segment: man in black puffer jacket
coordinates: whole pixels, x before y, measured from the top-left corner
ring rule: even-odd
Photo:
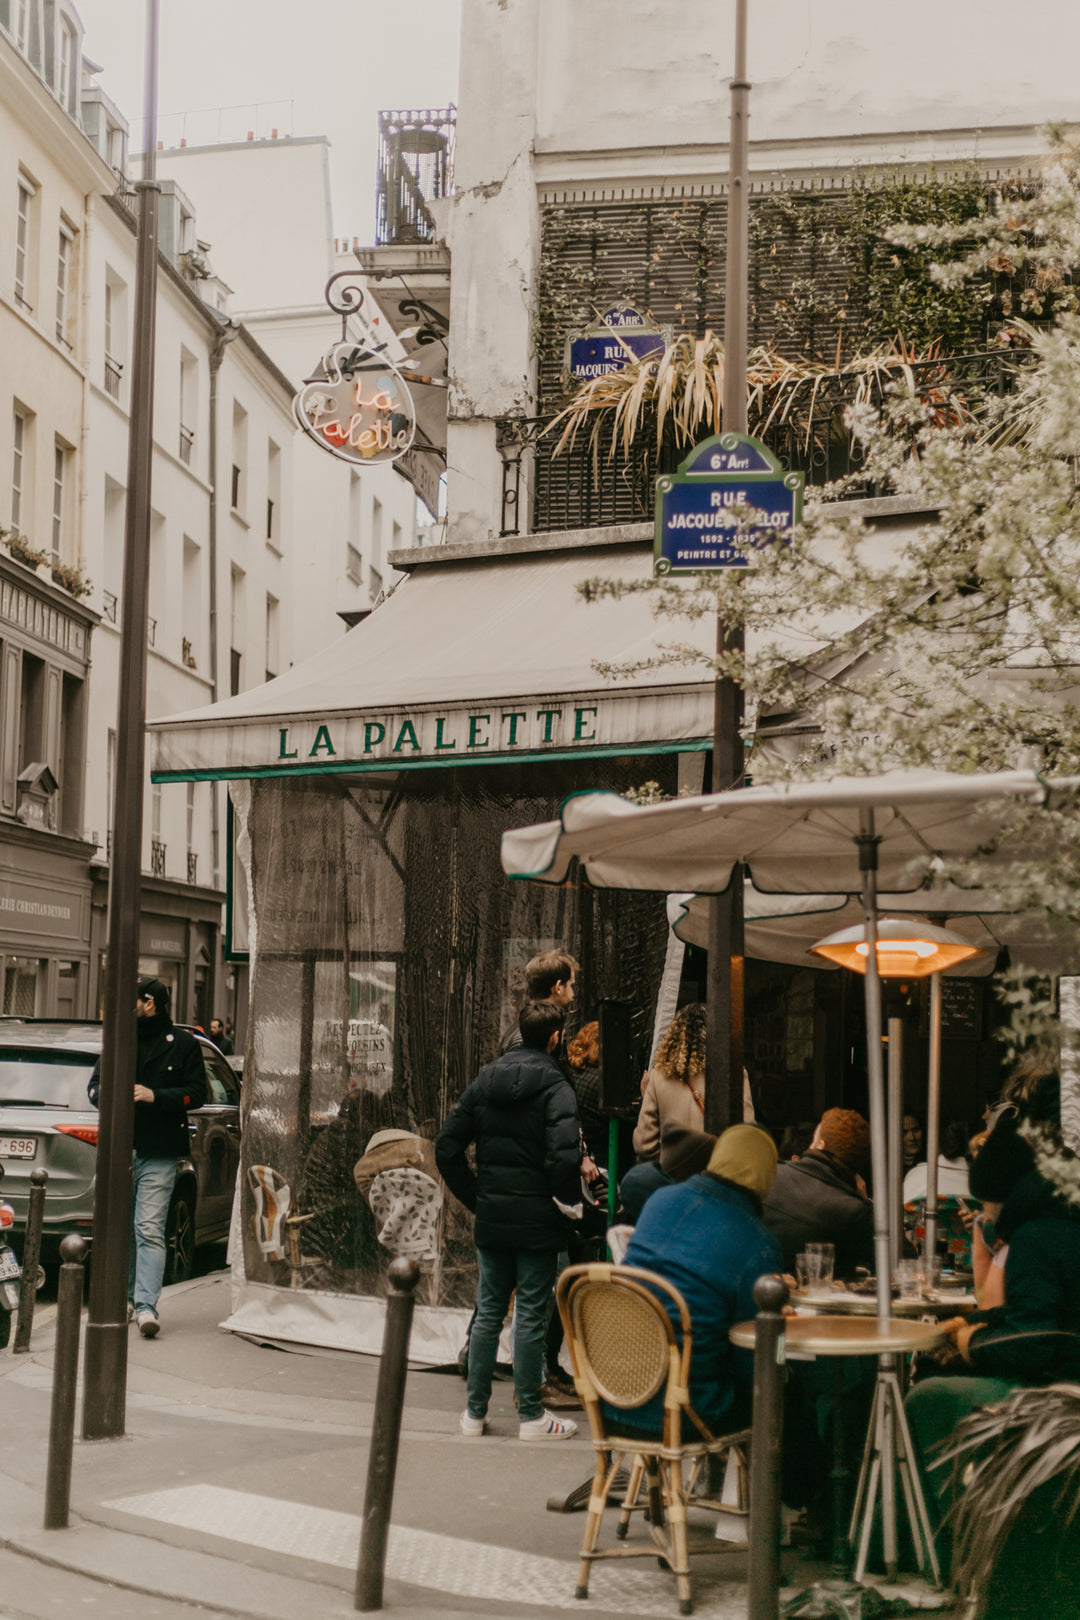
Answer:
[[[513,1363],[518,1403],[519,1439],[565,1439],[576,1432],[576,1424],[554,1417],[544,1409],[541,1398],[544,1340],[560,1250],[565,1247],[568,1227],[555,1202],[570,1208],[581,1203],[581,1146],[575,1094],[553,1054],[561,1037],[564,1013],[552,1002],[529,1002],[518,1019],[522,1042],[483,1068],[454,1107],[436,1141],[436,1161],[447,1187],[475,1216],[475,1239],[479,1275],[477,1309],[469,1343],[467,1408],[460,1421],[463,1435],[483,1435],[501,1328],[515,1288]],[[465,1157],[472,1142],[475,1146],[475,1173]]]
[[[132,1176],[132,1237],[129,1273],[129,1319],[133,1317],[143,1337],[155,1338],[160,1326],[157,1310],[166,1263],[166,1228],[179,1159],[191,1151],[186,1110],[204,1105],[207,1095],[205,1066],[198,1041],[190,1033],[175,1028],[170,1017],[168,988],[158,979],[139,979],[136,1004],[137,1040]],[[100,1062],[89,1081],[88,1094],[92,1105],[98,1107]]]

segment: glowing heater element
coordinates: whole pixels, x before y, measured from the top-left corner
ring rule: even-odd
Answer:
[[[884,917],[878,921],[877,958],[879,976],[896,978],[922,978],[938,972],[946,972],[964,962],[988,953],[958,935],[920,920]],[[864,925],[857,925],[826,937],[811,948],[813,953],[860,973],[865,973],[869,951]]]

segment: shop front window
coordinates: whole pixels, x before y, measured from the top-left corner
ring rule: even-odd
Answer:
[[[44,963],[37,959],[12,955],[4,958],[3,1001],[3,1013],[8,1016],[32,1017],[40,1015],[40,1000],[44,977]]]

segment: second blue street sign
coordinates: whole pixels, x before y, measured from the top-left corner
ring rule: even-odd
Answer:
[[[774,454],[757,439],[731,433],[718,435],[696,446],[674,474],[660,476],[656,484],[655,573],[660,574],[750,565],[752,547],[787,536],[801,517],[804,475],[785,472]]]

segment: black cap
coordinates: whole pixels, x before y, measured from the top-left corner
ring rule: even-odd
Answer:
[[[972,1196],[982,1201],[1004,1203],[1018,1183],[1035,1165],[1034,1153],[1026,1138],[1019,1134],[1015,1120],[1008,1117],[1000,1119],[972,1163],[969,1179]]]
[[[157,978],[140,976],[137,982],[137,999],[153,998],[155,1006],[155,1012],[160,1014],[168,1011],[170,999],[169,987]]]

